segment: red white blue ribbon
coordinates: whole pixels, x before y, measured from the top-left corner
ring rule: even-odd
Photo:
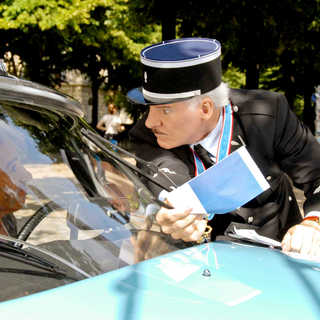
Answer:
[[[197,153],[191,148],[190,148],[193,154],[195,169],[195,176],[196,176],[201,173],[207,169],[202,161],[199,157]]]
[[[227,156],[230,153],[232,136],[233,130],[233,113],[232,109],[231,104],[230,104],[223,108],[223,123],[219,139],[219,142],[217,150],[217,154],[216,156],[217,162],[221,160]]]

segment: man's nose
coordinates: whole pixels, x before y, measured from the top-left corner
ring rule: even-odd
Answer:
[[[160,123],[160,120],[157,114],[156,110],[155,110],[151,107],[150,107],[147,118],[145,122],[145,126],[150,129],[157,127]]]

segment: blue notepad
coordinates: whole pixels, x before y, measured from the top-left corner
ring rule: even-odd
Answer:
[[[216,164],[168,194],[167,198],[177,211],[185,210],[192,207],[192,213],[199,214],[207,213],[210,214],[223,214],[235,210],[251,200],[269,188],[270,186],[245,147],[243,146],[238,149]]]

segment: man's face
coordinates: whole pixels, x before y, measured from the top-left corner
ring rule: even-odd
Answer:
[[[202,128],[203,120],[201,117],[201,109],[198,102],[192,101],[193,106],[189,105],[190,101],[186,101],[169,104],[159,105],[154,105],[150,106],[149,113],[145,123],[146,127],[152,130],[157,139],[159,146],[165,149],[169,149],[188,144],[195,143],[201,139],[203,132]]]

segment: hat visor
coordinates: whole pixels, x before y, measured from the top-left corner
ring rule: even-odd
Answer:
[[[127,94],[127,98],[129,101],[130,102],[134,104],[147,105],[151,104],[150,103],[149,101],[145,100],[145,99],[142,93],[142,87],[138,87],[138,88],[131,89]]]
[[[142,91],[142,87],[138,87],[138,88],[131,89],[127,94],[127,98],[129,101],[130,102],[134,104],[138,104],[147,106],[150,105],[157,105],[170,104],[186,100],[192,99],[193,97],[180,98],[176,99],[167,99],[169,100],[164,99],[160,101],[155,102],[148,100],[145,99],[143,94]]]

